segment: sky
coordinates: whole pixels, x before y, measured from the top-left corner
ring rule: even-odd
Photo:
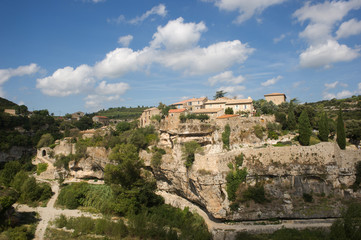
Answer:
[[[0,96],[19,104],[25,104],[31,110],[46,109],[58,116],[78,111],[91,112],[112,107],[158,106],[159,102],[169,104],[189,98],[206,96],[212,99],[216,91],[223,90],[229,97],[261,99],[267,94],[277,92],[286,94],[288,100],[295,98],[302,102],[311,102],[335,98],[343,98],[361,94],[361,0],[324,0],[320,1],[280,0],[186,0],[179,1],[127,0],[1,0],[0,5]]]

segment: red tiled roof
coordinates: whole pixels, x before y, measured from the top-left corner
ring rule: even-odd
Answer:
[[[94,116],[96,117],[106,119],[108,119],[108,117],[104,116]]]
[[[186,111],[186,109],[171,109],[170,108],[169,113],[180,113]]]
[[[185,100],[175,103],[171,104],[172,105],[180,105],[188,102],[201,101],[205,100],[206,98],[207,97],[203,97],[199,98],[193,98]]]
[[[281,93],[273,93],[269,94],[265,94],[264,96],[281,96],[281,95],[285,96],[285,94]]]
[[[240,115],[226,114],[218,117],[216,118],[218,119],[224,119],[234,117],[236,117]]]

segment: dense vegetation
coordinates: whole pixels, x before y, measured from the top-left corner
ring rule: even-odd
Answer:
[[[95,113],[94,114],[94,115],[98,115],[105,116],[111,119],[117,119],[126,120],[130,120],[139,118],[144,110],[148,108],[149,107],[139,106],[137,107],[128,107],[130,108],[124,107],[110,108],[106,110],[101,110]]]

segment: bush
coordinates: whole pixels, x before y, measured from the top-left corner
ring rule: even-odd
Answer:
[[[258,183],[257,182],[255,186],[249,186],[246,191],[243,192],[242,197],[242,201],[244,201],[253,200],[254,202],[262,204],[268,201],[265,196],[265,192],[263,184]]]
[[[229,107],[225,109],[225,114],[230,114],[230,115],[234,114],[234,112],[232,108]]]
[[[40,175],[41,173],[46,171],[48,166],[48,164],[46,163],[39,163],[37,166],[37,175]]]
[[[240,169],[236,168],[228,173],[226,177],[226,181],[227,181],[226,185],[226,189],[229,201],[235,201],[236,199],[236,193],[241,183],[245,181],[247,174],[247,169],[245,168],[238,170]]]
[[[305,202],[310,202],[308,203],[313,202],[313,198],[312,194],[307,193],[303,193],[303,198]]]
[[[201,147],[199,143],[195,141],[189,141],[191,142],[186,142],[182,148],[183,155],[183,159],[185,159],[185,166],[188,168],[190,168],[192,165],[195,159],[195,153],[200,151],[201,149]]]
[[[53,145],[54,140],[53,136],[49,133],[45,133],[47,134],[43,134],[40,139],[37,145],[37,148],[46,147],[51,145],[52,143]]]
[[[224,132],[223,131],[222,136],[223,148],[229,150],[230,146],[230,138],[231,130],[229,125],[228,123],[225,127]]]
[[[257,124],[257,125],[253,127],[253,131],[257,138],[260,138],[258,139],[262,140],[264,135],[263,136],[264,129],[261,125]]]
[[[299,118],[299,138],[298,138],[301,145],[306,146],[308,146],[310,143],[310,138],[312,133],[311,129],[311,125],[307,114],[306,110],[303,110]]]

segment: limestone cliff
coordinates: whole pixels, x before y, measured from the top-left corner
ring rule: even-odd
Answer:
[[[168,132],[162,132],[160,145],[166,149],[167,154],[163,155],[161,166],[152,168],[159,190],[180,196],[196,204],[205,210],[214,218],[225,220],[252,220],[274,218],[313,218],[336,217],[340,215],[344,202],[353,199],[361,199],[361,193],[352,191],[350,187],[355,182],[355,164],[361,160],[361,150],[342,150],[334,143],[321,143],[311,146],[293,146],[275,147],[271,145],[265,146],[264,141],[256,140],[250,133],[246,142],[242,144],[242,139],[236,139],[244,128],[240,128],[231,134],[236,140],[231,141],[231,151],[223,150],[220,136],[223,128],[218,126],[210,131],[195,134],[196,127],[182,126],[186,129],[194,131]],[[244,156],[242,168],[247,168],[246,182],[242,184],[237,194],[241,195],[249,186],[253,186],[258,182],[263,184],[268,202],[261,204],[250,201],[240,202],[236,209],[231,210],[226,189],[226,176],[230,170],[228,166],[241,152]],[[203,152],[195,155],[195,160],[191,168],[187,169],[182,154],[181,143],[191,140],[195,140],[203,145]],[[152,152],[143,151],[139,154],[144,160],[146,165],[151,166]],[[304,199],[304,194],[312,196],[312,201],[307,203]],[[250,143],[249,139],[255,142]]]

